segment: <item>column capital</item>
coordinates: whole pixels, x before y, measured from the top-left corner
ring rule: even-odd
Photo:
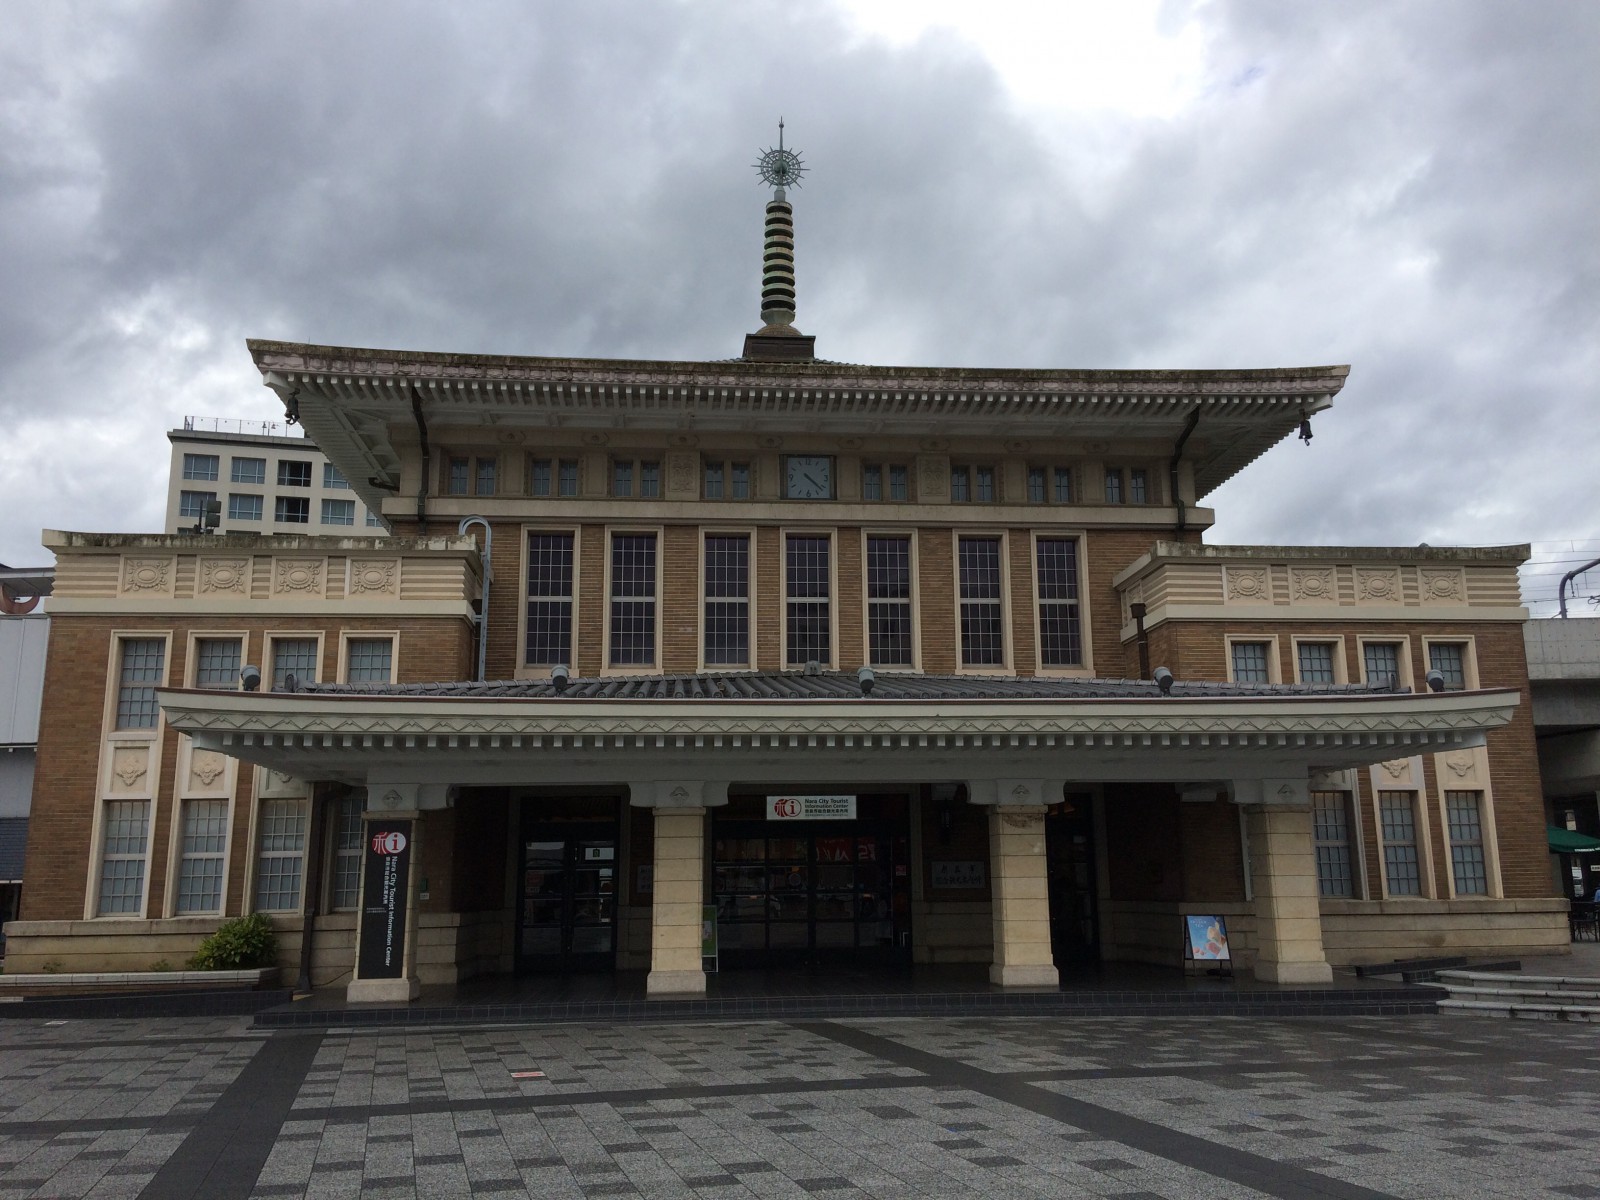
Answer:
[[[646,781],[630,783],[629,804],[634,807],[654,808],[658,810],[681,809],[700,809],[723,806],[728,803],[728,784],[724,782],[697,780],[671,780],[667,781]]]
[[[1310,800],[1307,776],[1303,775],[1296,776],[1270,777],[1255,779],[1235,779],[1231,781],[1231,797],[1234,803],[1250,807],[1279,807],[1304,808],[1309,806]]]
[[[980,806],[1034,807],[1042,809],[1061,800],[1066,781],[1058,779],[995,778],[991,779],[974,779],[967,782],[969,803]]]
[[[367,812],[395,814],[401,812],[441,810],[454,806],[455,790],[452,785],[435,783],[395,782],[369,785]]]

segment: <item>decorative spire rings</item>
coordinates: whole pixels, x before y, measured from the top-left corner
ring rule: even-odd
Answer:
[[[800,186],[800,178],[806,169],[799,154],[783,146],[784,123],[780,117],[778,146],[762,153],[755,165],[763,181],[774,188],[773,199],[766,205],[766,216],[761,311],[765,334],[794,334],[795,304],[794,232],[792,208],[786,198],[786,186]]]

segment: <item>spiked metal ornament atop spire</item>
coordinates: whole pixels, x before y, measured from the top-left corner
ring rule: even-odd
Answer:
[[[778,146],[765,150],[754,164],[763,181],[776,189],[774,199],[783,200],[785,187],[800,187],[800,176],[806,171],[800,154],[783,146],[784,121],[780,118],[779,126],[780,134]]]

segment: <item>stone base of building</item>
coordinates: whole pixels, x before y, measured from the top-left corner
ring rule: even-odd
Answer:
[[[1053,989],[1059,987],[1059,972],[1054,965],[1004,965],[996,963],[990,966],[989,975],[991,982],[998,986],[1006,988],[1038,988]]]
[[[347,987],[346,998],[349,1003],[407,1003],[418,998],[420,994],[420,982],[414,978],[394,979],[353,979]]]
[[[1325,961],[1299,961],[1283,962],[1259,960],[1254,965],[1253,971],[1257,979],[1267,982],[1289,985],[1310,985],[1331,983],[1333,976],[1332,967]]]
[[[704,971],[651,971],[647,977],[646,992],[649,998],[671,998],[703,996],[708,988]]]

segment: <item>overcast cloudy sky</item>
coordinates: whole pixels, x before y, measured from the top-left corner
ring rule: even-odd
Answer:
[[[282,417],[248,361],[246,336],[430,350],[680,358],[729,358],[756,324],[762,195],[750,165],[782,116],[812,170],[798,194],[800,324],[828,359],[969,366],[1246,367],[1352,363],[1350,382],[1308,447],[1288,442],[1216,494],[1215,542],[1536,544],[1529,600],[1549,598],[1562,571],[1600,553],[1600,156],[1600,5],[1589,0],[1385,2],[953,0],[586,0],[582,3],[80,3],[13,0],[0,40],[0,562],[39,564],[38,529],[153,530],[162,522],[168,430],[186,415]]]

